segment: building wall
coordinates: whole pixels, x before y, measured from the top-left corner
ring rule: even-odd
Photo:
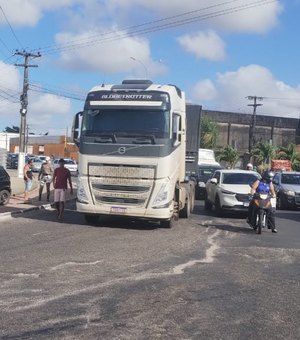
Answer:
[[[239,113],[203,110],[203,116],[207,116],[216,122],[219,129],[219,132],[217,142],[217,146],[221,147],[225,145],[230,145],[234,147],[242,153],[248,152],[249,144],[249,132],[252,121],[252,114],[243,114]],[[300,124],[298,119],[278,117],[264,116],[256,115],[256,121],[255,138],[256,142],[261,141],[269,141],[276,146],[286,146],[290,143],[297,143],[300,132]]]
[[[78,149],[76,145],[69,140],[69,137],[66,141],[64,136],[60,136],[53,138],[48,138],[37,136],[38,137],[33,137],[28,140],[27,149],[28,153],[31,153],[35,155],[41,155],[52,156],[52,155],[56,158],[63,158],[61,157],[73,158],[78,162]],[[10,152],[17,152],[19,148],[19,138],[14,138],[10,146]]]

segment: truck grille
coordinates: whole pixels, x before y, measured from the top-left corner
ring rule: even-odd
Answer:
[[[94,198],[95,204],[111,204],[137,206],[145,206],[150,195],[153,185],[155,174],[155,167],[127,166],[115,166],[103,164],[95,165],[97,164],[89,164],[89,179],[92,192]]]

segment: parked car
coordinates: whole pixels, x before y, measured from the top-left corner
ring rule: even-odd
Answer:
[[[196,183],[197,181],[196,188],[196,199],[205,199],[206,195],[206,183],[213,175],[216,170],[223,169],[223,167],[216,163],[217,164],[204,164],[198,165],[198,172],[196,178]]]
[[[33,157],[35,158],[31,158],[33,162],[32,169],[33,172],[39,172],[43,163],[45,162],[38,157]]]
[[[5,170],[3,166],[0,166],[0,205],[4,205],[8,204],[11,194],[11,184],[10,177],[6,170]]]
[[[277,209],[294,208],[300,208],[300,172],[288,171],[284,171],[280,172],[276,172],[273,181],[277,197]]]
[[[16,153],[8,153],[7,156],[6,163],[6,167],[9,168],[13,169],[15,166],[15,161],[18,160],[18,154]]]
[[[247,211],[251,198],[249,194],[251,186],[260,176],[256,171],[234,169],[236,170],[228,170],[222,169],[216,171],[211,179],[206,184],[206,189],[207,193],[205,201],[205,208],[210,210],[214,205],[217,215],[221,216],[224,211]]]
[[[69,169],[72,175],[74,175],[78,173],[78,166],[75,160],[68,158],[64,158],[65,163],[65,167]],[[54,169],[55,168],[59,167],[59,159],[55,159],[53,162]]]

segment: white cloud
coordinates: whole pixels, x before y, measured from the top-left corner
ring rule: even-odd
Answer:
[[[53,94],[38,94],[30,92],[28,110],[28,123],[31,127],[33,131],[38,131],[41,129],[65,129],[65,128],[71,120],[69,119],[68,115],[71,109],[71,104],[70,99],[65,98],[52,95]]]
[[[61,11],[63,9],[68,13],[73,13],[69,16],[70,20],[74,14],[77,25],[81,21],[83,28],[90,22],[95,23],[95,18],[101,17],[105,20],[110,20],[116,22],[133,25],[136,23],[146,22],[160,18],[173,17],[172,21],[177,21],[178,26],[181,20],[185,21],[195,19],[196,26],[208,28],[234,31],[238,32],[242,31],[253,32],[265,32],[273,28],[277,23],[277,19],[282,10],[282,5],[277,1],[260,6],[255,0],[238,0],[231,2],[221,2],[218,0],[172,0],[172,6],[169,1],[153,0],[108,0],[104,1],[92,0],[62,0],[58,1],[48,0],[11,0],[1,5],[7,17],[12,25],[21,26],[35,26],[41,19],[47,11]],[[0,15],[0,24],[6,24],[5,18]],[[185,16],[176,17],[177,15],[187,13]],[[78,13],[78,6],[80,6],[80,16]],[[249,8],[249,4],[253,4],[253,8]],[[233,13],[224,15],[228,11]]]
[[[57,45],[61,44],[66,47],[61,53],[60,63],[65,67],[72,69],[90,71],[98,71],[106,74],[111,73],[125,72],[132,73],[141,77],[150,76],[152,77],[159,74],[165,73],[166,67],[161,63],[151,59],[149,42],[145,38],[139,37],[131,37],[126,35],[126,32],[121,32],[116,29],[109,30],[95,31],[88,31],[77,35],[69,33],[61,33],[56,36]],[[79,42],[79,45],[72,45],[72,41]]]
[[[202,104],[205,108],[206,102],[213,100],[213,108],[222,111],[237,111],[239,108],[241,112],[252,113],[252,107],[247,106],[250,102],[245,98],[248,96],[254,96],[265,97],[262,103],[264,105],[257,109],[258,114],[262,114],[278,116],[299,118],[300,114],[300,86],[294,88],[276,79],[268,69],[258,65],[249,65],[241,68],[233,72],[227,72],[223,74],[218,74],[215,81],[207,80],[202,80],[195,85],[193,92],[193,99]],[[211,105],[211,103],[206,104]]]
[[[183,35],[177,39],[182,48],[186,51],[196,55],[197,58],[201,59],[205,59],[213,61],[217,61],[225,59],[225,44],[222,40],[216,33],[212,31],[207,32],[199,32],[191,34]]]
[[[207,79],[205,80],[200,81],[194,86],[193,91],[192,95],[193,97],[194,98],[199,99],[202,101],[210,101],[215,99],[217,95],[217,92],[215,86],[211,80]]]
[[[35,26],[43,16],[45,11],[56,10],[60,9],[64,7],[75,5],[79,3],[84,2],[84,0],[62,0],[58,1],[48,0],[11,0],[1,4],[3,10],[11,25],[16,26]],[[0,14],[0,24],[7,24],[5,18]]]
[[[156,17],[164,18],[175,16],[172,21],[177,20],[179,25],[181,20],[193,20],[194,24],[201,27],[239,32],[243,31],[250,32],[266,32],[273,28],[277,23],[278,16],[282,10],[282,6],[279,1],[274,1],[273,3],[261,2],[261,6],[256,0],[247,0],[225,1],[221,2],[218,0],[172,0],[172,6],[169,1],[154,0],[150,1],[146,0],[110,0],[108,2],[111,12],[116,11],[120,13],[135,10],[137,6],[140,6],[139,12],[140,14],[139,18],[146,14],[149,18],[149,11]],[[188,13],[184,16],[176,17],[179,14]],[[142,10],[146,8],[146,13]]]

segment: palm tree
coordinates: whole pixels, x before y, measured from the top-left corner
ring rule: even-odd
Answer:
[[[218,153],[217,157],[218,161],[225,161],[230,168],[232,169],[236,163],[239,158],[239,155],[237,150],[231,146],[229,145],[227,145],[221,149]]]
[[[201,148],[212,149],[214,149],[216,145],[218,133],[218,128],[216,122],[208,117],[204,117],[201,121]]]
[[[276,157],[277,159],[290,160],[292,165],[292,168],[297,171],[300,171],[300,154],[296,149],[296,145],[292,143],[291,143],[286,147],[280,147],[278,148]]]
[[[265,169],[268,164],[269,164],[271,159],[274,158],[275,154],[275,150],[274,146],[267,141],[263,142],[261,141],[257,143],[252,151],[252,155],[254,156],[256,163],[262,167],[262,169]]]

